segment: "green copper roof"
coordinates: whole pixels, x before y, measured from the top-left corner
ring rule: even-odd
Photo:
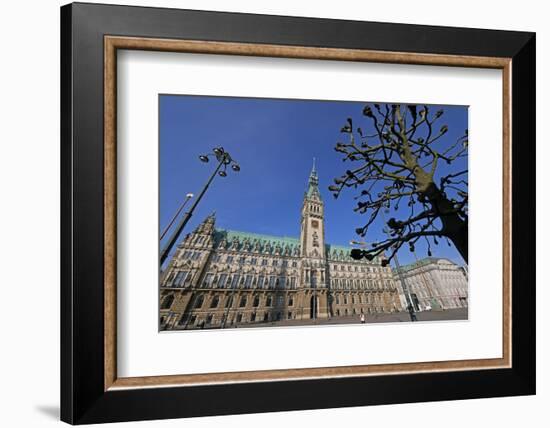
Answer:
[[[299,239],[292,237],[284,237],[268,235],[246,232],[230,230],[216,229],[216,234],[219,234],[222,239],[224,238],[229,241],[234,239],[243,240],[248,239],[251,241],[257,240],[258,241],[266,241],[273,242],[277,243],[281,245],[299,245]]]
[[[329,260],[352,261],[357,261],[351,258],[350,253],[353,248],[351,247],[335,245],[326,244],[326,250]],[[361,262],[379,264],[381,258],[377,257],[370,262],[365,259],[358,260]]]
[[[318,187],[319,179],[316,171],[315,164],[315,157],[313,161],[313,166],[309,176],[308,185],[306,192],[306,196],[309,197],[315,196],[321,200],[321,196]]]
[[[262,253],[299,256],[300,244],[299,239],[291,237],[281,237],[238,231],[216,229],[214,236],[216,248],[224,247],[222,248]]]
[[[298,238],[292,237],[267,235],[247,232],[220,229],[216,229],[214,236],[215,245],[218,249],[221,246],[226,249],[231,249],[239,251],[246,251],[273,254],[277,253],[284,255],[298,256],[300,251],[300,242]],[[350,255],[351,247],[326,244],[325,249],[328,260],[335,261],[354,261]],[[369,263],[365,258],[360,262],[377,264],[381,261],[377,258]]]
[[[315,196],[321,199],[320,193],[317,187],[310,184],[306,192],[306,196],[309,197]]]

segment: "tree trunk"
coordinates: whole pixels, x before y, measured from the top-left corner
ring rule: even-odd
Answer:
[[[433,209],[438,215],[442,223],[442,236],[445,236],[451,240],[467,264],[468,262],[468,224],[467,220],[463,220],[456,212],[453,202],[449,201],[441,191],[432,182],[424,194]]]

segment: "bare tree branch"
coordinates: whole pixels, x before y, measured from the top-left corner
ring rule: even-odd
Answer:
[[[358,164],[356,168],[348,169],[342,176],[335,179],[329,189],[336,198],[347,188],[363,188],[356,197],[357,203],[355,211],[368,215],[368,221],[355,231],[363,238],[379,216],[389,212],[392,206],[396,212],[403,203],[410,207],[408,217],[400,220],[391,217],[386,223],[389,238],[355,254],[371,259],[389,250],[391,259],[405,242],[412,248],[421,237],[427,241],[428,252],[432,253],[430,237],[438,245],[437,237],[445,237],[451,240],[467,261],[468,182],[461,177],[467,174],[467,169],[447,174],[435,182],[440,162],[451,165],[455,160],[468,155],[468,131],[462,136],[446,146],[447,125],[435,125],[445,113],[442,109],[430,114],[429,106],[367,104],[362,111],[367,120],[367,133],[360,126],[354,130],[352,118],[348,118],[341,132],[348,135],[348,143],[338,142],[334,149],[344,155],[343,160]]]

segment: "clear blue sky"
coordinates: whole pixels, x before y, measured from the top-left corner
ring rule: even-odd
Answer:
[[[356,191],[348,188],[336,201],[327,189],[335,177],[342,175],[350,166],[334,148],[335,142],[345,140],[340,130],[348,116],[354,118],[354,125],[368,129],[368,120],[361,115],[365,103],[324,101],[160,95],[160,221],[161,229],[166,225],[187,192],[197,195],[215,166],[215,162],[203,163],[197,159],[200,154],[209,153],[213,147],[223,146],[241,166],[241,172],[228,171],[227,178],[217,177],[199,205],[182,236],[191,231],[210,213],[215,210],[217,214],[217,227],[272,235],[299,236],[301,204],[314,156],[316,160],[321,192],[325,203],[326,243],[349,246],[349,240],[358,239],[354,230],[366,222],[366,216],[354,212]],[[447,124],[449,128],[441,147],[455,141],[467,127],[467,108],[459,106],[433,106],[431,112],[442,107],[445,111],[440,123]],[[444,242],[432,248],[433,256],[449,258],[457,263],[464,264],[455,249]],[[372,226],[365,240],[371,242],[383,239],[382,226],[380,222]],[[400,263],[405,264],[415,261],[407,246],[399,252]],[[426,247],[419,241],[416,251],[418,258],[426,257]],[[467,161],[461,161],[462,165],[452,166],[452,172],[467,166]],[[450,172],[442,164],[441,175]],[[391,216],[405,218],[399,211]]]

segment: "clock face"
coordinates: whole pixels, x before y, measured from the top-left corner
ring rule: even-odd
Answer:
[[[319,225],[319,222],[316,220],[312,220],[311,224],[313,228],[317,229]]]

